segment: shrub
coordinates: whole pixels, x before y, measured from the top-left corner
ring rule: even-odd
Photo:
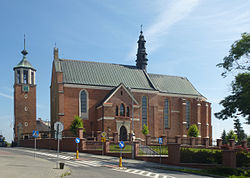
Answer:
[[[192,124],[188,130],[188,136],[193,137],[198,137],[199,133],[199,130],[196,124],[193,125]]]
[[[236,163],[237,167],[250,167],[250,154],[249,152],[245,152],[241,151],[239,152],[237,152],[236,155]]]
[[[145,136],[148,135],[149,131],[148,127],[144,124],[143,127],[142,132]]]
[[[227,135],[226,138],[226,139],[228,143],[229,139],[234,139],[236,143],[238,139],[237,140],[237,135],[235,134],[233,130],[230,130]]]
[[[83,132],[85,132],[85,128],[83,127],[83,123],[82,119],[78,116],[74,116],[74,121],[73,119],[72,123],[70,127],[70,131],[74,134],[72,135],[77,136],[78,132],[77,134],[78,128],[83,128]]]

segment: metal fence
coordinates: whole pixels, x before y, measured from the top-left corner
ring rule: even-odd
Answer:
[[[139,148],[139,155],[148,155],[153,156],[164,155],[168,155],[168,147],[165,145],[150,145],[152,146],[141,145],[140,143]]]

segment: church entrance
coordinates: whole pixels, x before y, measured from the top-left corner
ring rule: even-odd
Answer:
[[[120,131],[120,141],[127,141],[127,129],[123,126],[121,126]]]

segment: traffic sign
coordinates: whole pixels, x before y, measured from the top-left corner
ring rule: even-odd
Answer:
[[[101,137],[101,142],[106,142],[106,138],[105,137]]]
[[[32,135],[35,139],[36,138],[39,136],[39,131],[33,130]]]
[[[62,132],[64,130],[64,126],[62,122],[56,122],[54,125],[54,130],[58,131],[57,130],[57,128],[59,132]]]
[[[163,139],[161,137],[157,140],[159,140],[159,144],[163,144]]]
[[[119,147],[122,148],[125,146],[123,141],[120,141],[119,143]]]
[[[75,142],[78,143],[80,143],[80,138],[75,138]]]
[[[107,133],[106,135],[106,132],[102,132],[101,135],[102,137],[106,137]]]
[[[58,135],[56,131],[55,134],[55,139],[58,140],[56,139],[62,140],[62,132],[59,132]]]

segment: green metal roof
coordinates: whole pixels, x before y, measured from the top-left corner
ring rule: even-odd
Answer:
[[[16,68],[29,68],[35,70],[35,69],[30,63],[27,59],[26,56],[23,56],[23,59],[14,67],[14,71]]]
[[[117,64],[103,63],[85,61],[81,61],[60,59],[59,65],[56,61],[56,69],[63,71],[63,82],[65,83],[80,84],[100,86],[110,86],[115,87],[122,83],[127,87],[131,88],[142,89],[152,90],[154,89],[145,75],[143,70],[138,69],[134,66],[130,66]]]
[[[153,90],[162,92],[166,93],[177,94],[189,95],[202,96],[193,86],[188,80],[187,78],[172,76],[153,74],[149,74],[142,70],[135,67],[137,66],[132,66],[116,64],[85,61],[72,60],[62,59],[54,60],[56,72],[63,72],[63,83],[74,84],[79,84],[99,86],[108,86],[115,87],[122,83],[128,88],[139,89]]]
[[[202,96],[194,87],[189,81],[187,78],[181,77],[164,75],[154,74],[149,74],[149,76],[152,82],[153,82],[157,89],[161,91],[161,92],[165,92],[175,94],[193,95]]]

